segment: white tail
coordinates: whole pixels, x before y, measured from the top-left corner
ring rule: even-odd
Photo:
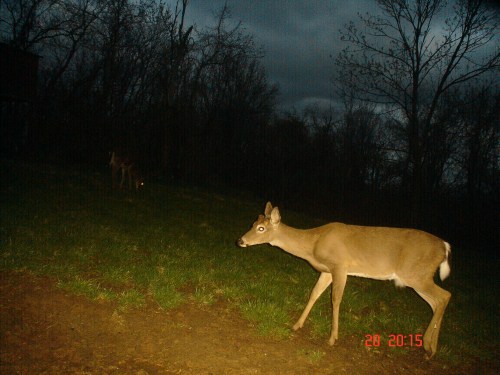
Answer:
[[[281,222],[279,210],[268,202],[265,211],[265,215],[261,215],[248,232],[238,240],[238,246],[243,247],[265,243],[269,243],[309,262],[315,269],[321,273],[302,314],[294,326],[295,330],[301,328],[314,304],[327,287],[332,283],[332,329],[329,342],[332,346],[338,338],[338,327],[339,309],[348,275],[383,280],[394,280],[397,286],[408,286],[414,289],[433,309],[433,317],[423,337],[423,345],[429,359],[436,353],[439,333],[444,312],[451,296],[449,292],[436,285],[433,280],[434,274],[439,266],[442,281],[451,273],[448,258],[451,251],[449,244],[441,239],[423,231],[397,228],[359,226],[333,223],[307,230],[301,230],[290,227]]]
[[[131,157],[126,154],[121,154],[113,151],[111,157],[110,164],[112,175],[112,184],[113,188],[117,188],[116,181],[116,175],[119,169],[121,170],[122,178],[119,186],[121,190],[128,174],[129,185],[129,189],[132,190],[133,186],[137,190],[143,187],[144,181],[138,168],[135,161]]]
[[[446,250],[445,254],[445,258],[441,263],[439,266],[439,271],[440,279],[443,281],[449,276],[451,271],[448,258],[451,253],[451,248],[449,243],[444,241],[444,245]]]

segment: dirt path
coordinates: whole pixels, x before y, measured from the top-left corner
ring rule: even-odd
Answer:
[[[298,333],[290,339],[281,341],[257,336],[254,329],[233,310],[223,303],[201,308],[189,303],[168,312],[153,306],[123,312],[110,302],[94,302],[58,289],[54,280],[25,273],[0,273],[0,373],[5,374],[254,374],[423,374],[458,373],[456,369],[447,371],[438,361],[424,362],[422,350],[411,349],[403,359],[396,361],[390,357],[390,351],[378,353],[369,352],[353,339],[345,338],[334,348],[327,347],[326,340],[311,341],[307,332]],[[319,360],[313,354],[326,352]]]

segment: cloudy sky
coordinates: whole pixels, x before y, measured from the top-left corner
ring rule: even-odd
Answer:
[[[257,45],[263,47],[265,55],[262,61],[265,67],[270,81],[278,84],[280,91],[279,104],[281,109],[286,110],[296,109],[300,111],[307,105],[313,103],[328,105],[334,98],[334,88],[331,80],[334,68],[333,59],[343,47],[338,30],[351,20],[357,22],[358,18],[357,13],[377,13],[377,7],[374,0],[190,0],[186,16],[189,24],[195,23],[200,28],[207,25],[214,25],[214,13],[218,12],[226,1],[231,11],[231,18],[235,23],[241,21],[244,28],[253,35]],[[168,1],[175,4],[176,0]]]

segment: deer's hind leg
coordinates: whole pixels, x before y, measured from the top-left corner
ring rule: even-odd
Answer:
[[[441,288],[434,283],[430,278],[427,282],[416,285],[409,285],[431,306],[433,313],[432,319],[424,334],[423,341],[424,348],[427,353],[427,359],[430,359],[436,353],[440,329],[444,313],[448,303],[451,297],[451,293]]]
[[[112,163],[111,165],[111,169],[112,187],[113,189],[117,188],[117,175],[119,167]]]
[[[120,189],[123,189],[123,186],[125,182],[126,176],[126,175],[128,172],[128,167],[124,165],[122,165],[121,168],[121,173],[122,175],[120,185]]]

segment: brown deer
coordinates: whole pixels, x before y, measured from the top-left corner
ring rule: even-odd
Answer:
[[[266,206],[264,215],[260,215],[250,230],[238,240],[238,246],[243,247],[266,243],[276,246],[293,255],[307,260],[321,275],[312,291],[308,302],[302,314],[293,327],[294,331],[301,328],[315,302],[331,283],[332,285],[332,327],[329,344],[333,346],[338,337],[339,309],[348,275],[383,280],[394,280],[396,286],[407,286],[413,288],[433,309],[433,317],[423,337],[423,345],[429,359],[436,353],[439,333],[444,312],[452,294],[433,283],[433,277],[438,267],[441,280],[445,279],[450,273],[449,256],[451,252],[450,245],[438,237],[419,230],[398,228],[359,226],[340,223],[332,223],[308,230],[295,229],[282,223],[279,210],[268,202]]]
[[[129,185],[129,189],[132,190],[134,185],[135,190],[140,190],[144,185],[144,181],[134,159],[125,153],[120,153],[113,151],[111,157],[110,164],[112,176],[112,184],[113,188],[117,188],[116,181],[116,175],[119,169],[121,172],[122,178],[119,186],[121,190],[125,181],[126,176],[128,175]]]

